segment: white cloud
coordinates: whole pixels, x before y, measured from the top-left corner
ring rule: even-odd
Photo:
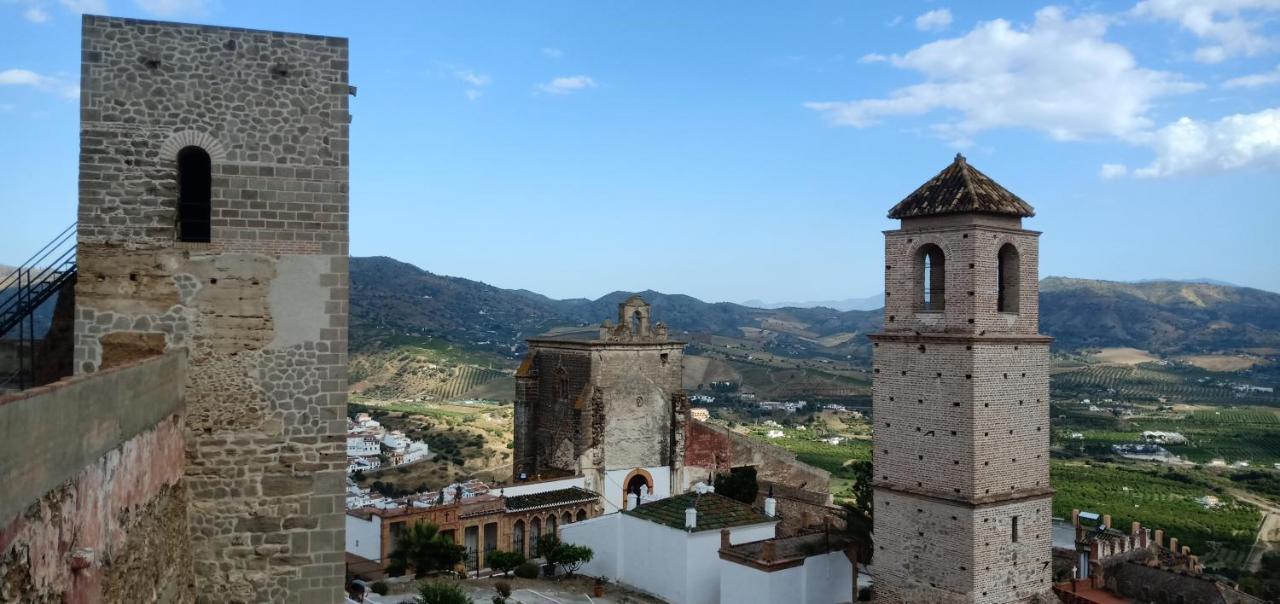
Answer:
[[[949,9],[943,8],[929,11],[918,16],[915,20],[915,25],[918,30],[923,31],[940,31],[949,27],[952,22],[953,18]]]
[[[1206,43],[1195,51],[1195,60],[1205,63],[1216,63],[1237,55],[1251,56],[1277,47],[1277,41],[1259,32],[1264,21],[1270,18],[1258,14],[1280,11],[1280,0],[1141,0],[1131,11],[1134,15],[1167,21],[1174,21]]]
[[[48,13],[42,6],[33,5],[26,8],[23,13],[23,17],[28,21],[35,23],[46,23],[50,17]]]
[[[482,94],[480,90],[476,89],[467,89],[464,93],[468,100],[474,101],[479,98]]]
[[[877,53],[868,53],[859,58],[857,62],[866,64],[873,63],[885,62],[889,60],[889,57],[885,55]]]
[[[69,11],[79,14],[107,14],[108,9],[106,0],[60,0],[60,4]]]
[[[1128,168],[1123,164],[1104,163],[1101,167],[1100,172],[1100,177],[1104,179],[1113,179],[1122,177],[1128,175]]]
[[[454,70],[454,77],[474,87],[483,87],[489,85],[492,80],[488,75],[482,74],[478,74],[469,70]]]
[[[207,0],[134,0],[138,7],[150,14],[163,17],[188,16],[203,16],[209,13],[209,8]]]
[[[23,69],[11,69],[0,71],[0,86],[25,86],[56,94],[65,98],[79,98],[79,85],[70,84],[58,78],[47,76]]]
[[[564,53],[561,49],[547,47],[541,49],[541,53],[546,56],[553,59],[558,59],[563,57]]]
[[[1224,82],[1222,86],[1227,89],[1238,88],[1251,88],[1258,87],[1280,83],[1280,65],[1268,72],[1259,73],[1230,79]]]
[[[940,110],[954,112],[955,117],[931,129],[957,143],[968,141],[975,134],[986,129],[1011,127],[1036,129],[1060,141],[1100,135],[1127,137],[1152,127],[1148,114],[1154,99],[1199,88],[1175,74],[1141,68],[1125,46],[1104,40],[1108,23],[1103,17],[1088,15],[1069,19],[1060,8],[1050,7],[1038,10],[1032,25],[1019,28],[1002,19],[981,23],[962,37],[938,40],[888,60],[896,67],[919,72],[925,81],[892,91],[886,98],[804,103],[837,126],[868,127],[887,117],[928,114]]]
[[[1280,106],[1250,114],[1235,114],[1214,121],[1200,121],[1184,117],[1144,137],[1141,143],[1155,150],[1156,159],[1147,167],[1135,169],[1132,174],[1139,177],[1161,177],[1189,173],[1200,173],[1258,167],[1269,169],[1280,169]]]
[[[575,76],[566,76],[553,78],[550,82],[538,85],[538,89],[549,94],[564,95],[597,86],[596,82],[590,77],[581,75]]]

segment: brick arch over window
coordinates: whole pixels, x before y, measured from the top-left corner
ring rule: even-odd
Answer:
[[[654,491],[654,482],[652,476],[646,469],[638,468],[631,471],[622,482],[623,488],[622,500],[625,507],[628,494],[635,492],[632,488],[634,482],[638,491],[639,480],[642,480],[651,495]]]
[[[936,312],[945,310],[946,268],[946,253],[937,243],[923,243],[913,252],[914,272],[913,278],[915,306],[918,311]]]
[[[1013,243],[1005,243],[998,249],[997,260],[997,308],[998,312],[1019,313],[1020,281],[1020,253]]]
[[[163,160],[175,161],[180,150],[189,146],[195,146],[204,149],[209,155],[213,163],[226,161],[227,151],[222,142],[213,136],[201,131],[191,130],[184,130],[172,134],[161,144],[160,156]]]

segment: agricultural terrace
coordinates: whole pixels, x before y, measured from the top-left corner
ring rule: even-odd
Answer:
[[[1280,409],[1265,407],[1243,408],[1224,408],[1198,407],[1190,413],[1162,413],[1153,411],[1127,418],[1118,418],[1106,413],[1088,412],[1076,406],[1055,404],[1053,409],[1054,425],[1053,438],[1055,444],[1066,450],[1096,456],[1112,456],[1111,445],[1142,442],[1141,432],[1148,430],[1178,432],[1188,439],[1188,443],[1162,445],[1172,453],[1194,463],[1204,464],[1219,458],[1228,464],[1245,461],[1251,465],[1269,467],[1280,462]],[[1084,438],[1074,439],[1069,436],[1077,432]]]
[[[1051,381],[1051,388],[1054,398],[1094,399],[1110,398],[1130,402],[1157,403],[1162,396],[1167,402],[1220,405],[1254,405],[1280,407],[1280,393],[1244,392],[1235,389],[1233,385],[1254,381],[1248,375],[1211,372],[1187,364],[1171,363],[1145,363],[1137,365],[1082,365],[1066,362],[1057,362]],[[1273,385],[1269,382],[1254,385],[1268,386]]]
[[[1253,543],[1262,516],[1257,508],[1234,499],[1220,486],[1193,471],[1145,466],[1128,466],[1083,462],[1052,461],[1051,466],[1052,485],[1056,491],[1053,502],[1054,516],[1069,518],[1073,508],[1111,515],[1116,528],[1127,531],[1133,520],[1153,529],[1163,529],[1168,537],[1176,537],[1200,556],[1207,567],[1238,568],[1244,561]],[[1206,495],[1218,497],[1223,505],[1209,509],[1196,500]]]

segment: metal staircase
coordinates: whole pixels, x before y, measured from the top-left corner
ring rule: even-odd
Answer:
[[[16,384],[19,389],[30,386],[34,377],[36,354],[37,327],[35,314],[38,308],[63,288],[76,274],[76,223],[72,223],[19,267],[0,279],[0,341],[16,343],[16,367],[0,372],[0,388],[7,384]]]

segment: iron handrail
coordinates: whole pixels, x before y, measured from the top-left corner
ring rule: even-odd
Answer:
[[[33,265],[38,265],[49,255],[55,252],[55,249],[63,245],[76,234],[77,223],[73,223],[47,243],[13,271],[10,275],[0,281],[0,292],[15,284],[21,271],[31,269]],[[71,248],[76,247],[73,241]]]

